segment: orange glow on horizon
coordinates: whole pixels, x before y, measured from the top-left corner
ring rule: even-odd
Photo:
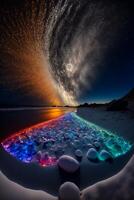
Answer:
[[[53,108],[50,113],[49,111],[46,115],[45,113],[45,118],[47,114],[47,119],[50,120],[48,119],[53,119],[59,117],[64,114],[65,114],[65,111],[61,109],[57,108]]]

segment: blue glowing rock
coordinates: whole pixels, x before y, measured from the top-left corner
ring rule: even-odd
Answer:
[[[112,148],[115,143],[116,142],[112,139],[110,139],[106,142],[106,145],[108,148]]]
[[[74,140],[74,148],[76,148],[77,149],[80,145],[80,141],[78,140]]]
[[[65,146],[60,146],[60,144],[54,144],[56,145],[52,147],[54,148],[51,149],[53,149],[53,153],[58,157],[59,157],[64,154],[65,150],[65,148],[64,150]]]
[[[118,144],[114,144],[114,146],[113,146],[116,151],[121,152],[122,152],[122,149],[120,145]]]
[[[78,148],[75,152],[75,156],[79,158],[82,158],[83,156],[83,154],[81,150],[79,149]]]
[[[88,144],[90,142],[90,138],[88,136],[84,136],[83,138],[83,142],[86,144]]]
[[[109,159],[112,159],[112,157],[109,152],[105,150],[101,150],[100,155],[99,153],[99,158],[101,161],[105,161]]]
[[[89,142],[86,146],[88,149],[93,148],[93,145],[90,143]]]
[[[95,142],[94,145],[96,148],[96,149],[100,149],[101,145],[99,142]]]
[[[60,157],[58,161],[58,166],[63,170],[66,172],[70,173],[74,173],[75,172],[79,169],[80,165],[78,161],[72,157],[70,156],[64,155]]]
[[[98,158],[98,154],[95,148],[90,148],[87,153],[87,159],[92,160],[96,160]]]

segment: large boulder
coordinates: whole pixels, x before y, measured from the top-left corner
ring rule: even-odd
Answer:
[[[80,191],[78,187],[73,183],[69,182],[67,182],[62,185],[61,186],[59,190],[59,199],[62,200],[80,200]]]
[[[70,173],[74,173],[75,172],[79,169],[80,165],[78,161],[72,157],[67,155],[64,155],[60,157],[58,161],[58,166],[63,170],[66,172]]]

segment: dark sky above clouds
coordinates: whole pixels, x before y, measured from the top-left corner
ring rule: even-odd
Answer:
[[[92,89],[89,94],[89,100],[93,101],[95,100],[97,101],[110,100],[114,98],[118,98],[124,95],[133,87],[134,87],[134,33],[134,28],[132,24],[133,24],[134,17],[132,15],[127,22],[126,26],[123,28],[120,34],[117,38],[116,42],[112,48],[108,49],[108,53],[103,63],[105,67],[105,70],[101,74],[99,78],[95,83]],[[88,96],[88,91],[87,94]]]
[[[0,82],[0,105],[33,105],[56,104],[60,105],[69,104],[74,104],[85,101],[94,102],[103,102],[120,97],[127,93],[134,85],[134,28],[133,24],[134,18],[133,8],[134,8],[132,1],[119,0],[119,1],[112,0],[108,1],[104,0],[99,1],[85,0],[56,0],[50,1],[46,0],[12,1],[2,0],[0,3]]]

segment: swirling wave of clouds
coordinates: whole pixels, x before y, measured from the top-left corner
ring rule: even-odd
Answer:
[[[103,1],[75,0],[43,0],[15,1],[17,0],[10,1],[6,0],[0,2],[0,88],[1,95],[0,104],[19,105],[23,103],[23,105],[52,105],[77,104],[85,96],[85,91],[89,93],[99,76],[103,71],[105,67],[109,68],[111,66],[105,66],[104,62],[107,57],[108,51],[113,48],[116,41],[121,32],[122,27],[124,27],[127,20],[128,9],[126,9],[127,2],[119,0],[118,2],[114,0],[110,1],[102,0]]]
[[[120,29],[124,26],[126,18],[126,14],[124,10],[124,4],[102,1],[77,1],[79,0],[74,1],[68,0],[64,1],[60,0],[57,5],[55,9],[52,11],[49,23],[47,34],[47,44],[49,60],[50,61],[52,70],[51,71],[57,83],[57,86],[63,99],[66,104],[76,104],[79,100],[83,94],[85,90],[89,91],[92,87],[94,82],[103,69],[104,68],[103,61],[105,60],[108,51],[116,41],[116,37],[119,35]]]

